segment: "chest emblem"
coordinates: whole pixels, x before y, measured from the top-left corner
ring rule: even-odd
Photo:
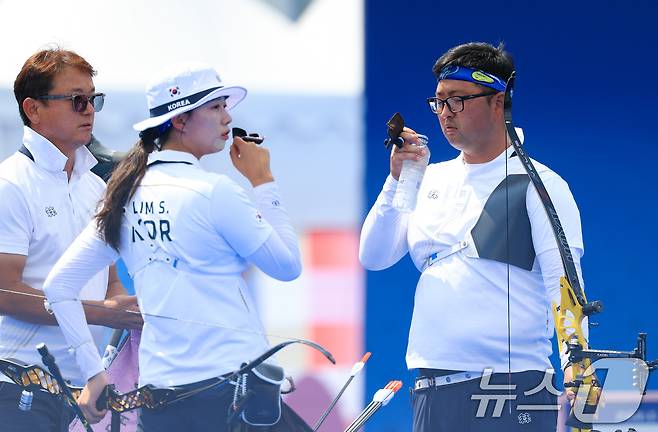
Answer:
[[[427,197],[430,199],[438,199],[439,195],[437,190],[430,190],[428,193]]]
[[[48,206],[43,210],[45,210],[45,214],[49,217],[53,217],[57,215],[58,214],[54,207],[52,206]]]

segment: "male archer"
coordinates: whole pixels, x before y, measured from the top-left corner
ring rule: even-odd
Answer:
[[[101,110],[105,94],[97,93],[92,79],[96,72],[84,58],[71,51],[56,48],[38,51],[26,61],[13,84],[20,115],[25,125],[22,145],[18,151],[0,164],[0,358],[14,358],[29,364],[43,365],[35,347],[38,343],[45,343],[58,361],[64,378],[78,385],[85,382],[54,317],[44,308],[42,286],[48,273],[62,254],[91,219],[105,187],[104,182],[89,170],[98,162],[84,145],[90,142],[95,113]],[[141,316],[127,311],[137,309],[136,298],[126,295],[113,266],[101,271],[82,289],[86,318],[94,326],[92,343],[99,344],[104,334],[102,326],[117,328],[142,328]],[[0,413],[5,431],[54,432],[67,427],[70,415],[59,398],[44,392],[35,392],[31,410],[25,412],[18,409],[21,389],[0,373]]]
[[[454,159],[429,165],[419,191],[416,209],[411,213],[400,213],[391,205],[403,161],[420,159],[425,151],[413,145],[419,140],[414,130],[405,127],[401,135],[404,141],[402,148],[393,147],[390,160],[390,173],[377,200],[368,214],[361,233],[360,260],[368,270],[381,270],[390,267],[408,253],[421,274],[417,285],[406,359],[408,368],[418,371],[413,393],[414,431],[451,432],[456,430],[481,431],[555,431],[557,418],[556,396],[551,381],[550,368],[551,340],[554,330],[551,314],[551,302],[560,303],[559,281],[563,268],[556,240],[539,197],[510,143],[504,123],[504,86],[514,70],[513,60],[501,44],[497,47],[484,43],[468,43],[451,48],[436,61],[433,71],[438,81],[435,96],[428,98],[429,109],[436,114],[447,142],[461,153]],[[583,246],[579,211],[566,182],[546,166],[534,162],[560,216],[579,275]],[[502,410],[495,410],[496,401],[506,404]],[[562,367],[567,366],[567,357],[562,353]],[[568,367],[564,377],[571,379]]]

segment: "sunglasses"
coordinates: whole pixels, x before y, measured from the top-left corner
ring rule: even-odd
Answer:
[[[79,113],[84,112],[90,102],[95,112],[99,112],[103,109],[105,93],[96,93],[89,96],[72,94],[73,95],[47,95],[36,97],[39,100],[71,100],[73,109],[74,111]]]

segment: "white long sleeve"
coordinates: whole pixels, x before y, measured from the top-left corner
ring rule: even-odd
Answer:
[[[564,275],[564,270],[559,253],[558,249],[550,249],[538,255],[537,258],[541,271],[544,284],[547,290],[549,301],[553,304],[560,305],[561,298],[560,285],[560,277]],[[580,261],[583,251],[577,248],[571,248],[571,252],[574,259],[574,263],[582,289],[584,290],[584,285],[581,268]],[[566,346],[557,347],[560,351],[561,368],[564,369],[568,362],[568,354],[566,351]],[[588,329],[588,321],[586,317],[583,321],[583,326],[582,330],[586,340],[589,338]]]
[[[408,214],[402,213],[392,207],[392,200],[398,183],[390,174],[385,182],[382,190],[373,206],[370,210],[364,223],[360,236],[359,259],[362,265],[369,270],[383,270],[397,263],[408,251],[407,234]]]
[[[296,279],[301,274],[301,257],[297,237],[293,228],[290,217],[283,206],[275,183],[271,182],[259,186],[254,189],[258,207],[264,218],[274,229],[265,242],[251,255],[247,259],[268,275],[278,280],[287,281]]]
[[[97,236],[95,221],[92,221],[59,259],[49,274],[44,284],[44,292],[68,344],[75,352],[76,359],[85,380],[87,380],[103,370],[102,362],[92,338],[81,302],[79,298],[80,291],[87,281],[104,268],[116,261],[118,254]]]

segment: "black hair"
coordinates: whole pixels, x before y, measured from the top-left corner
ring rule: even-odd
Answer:
[[[508,80],[515,68],[513,58],[510,53],[506,51],[502,42],[496,47],[490,44],[481,42],[471,42],[453,47],[443,54],[435,63],[432,70],[435,76],[438,78],[442,69],[448,65],[462,66],[481,70],[492,74],[506,82]]]

